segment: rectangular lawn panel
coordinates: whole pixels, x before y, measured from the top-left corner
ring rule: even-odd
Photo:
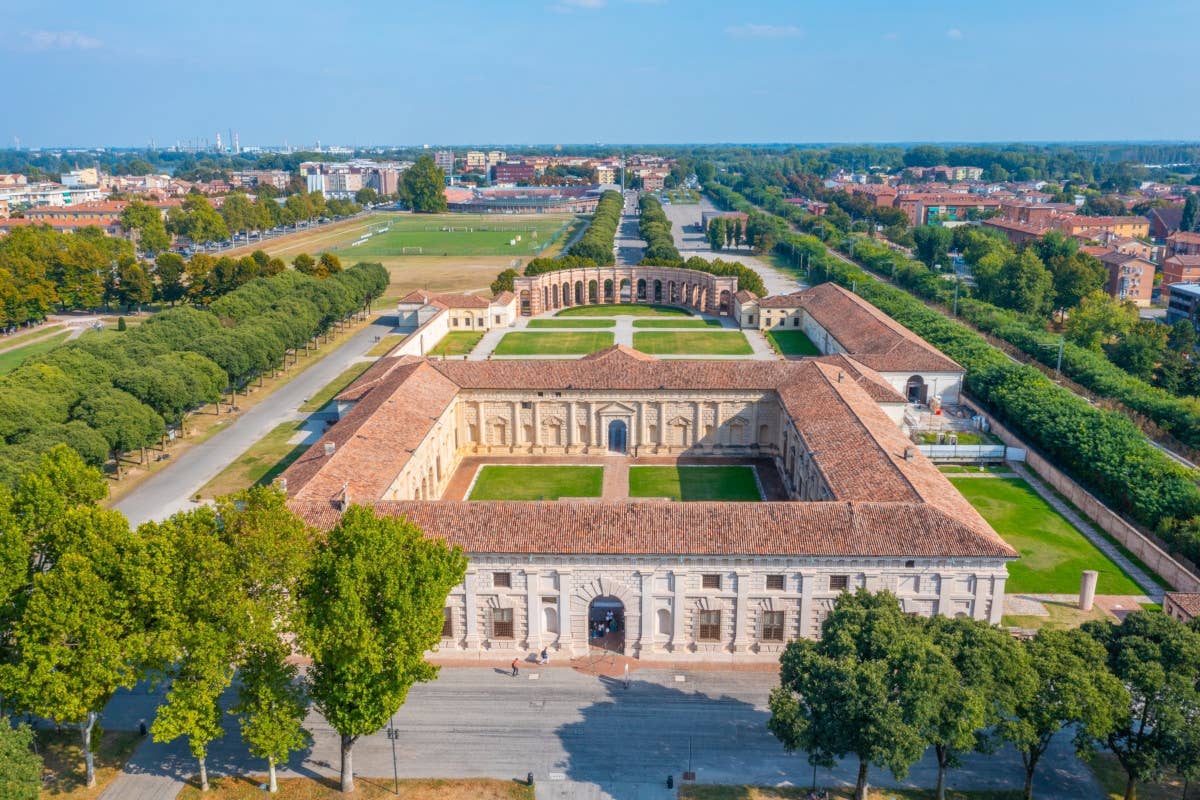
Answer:
[[[453,256],[510,255],[515,256],[532,255],[563,232],[573,217],[564,215],[524,216],[454,214],[436,215],[389,215],[372,218],[370,230],[354,230],[334,247],[341,258],[357,261],[396,255]],[[360,238],[371,230],[377,231],[367,238]]]
[[[611,346],[614,340],[613,333],[598,331],[555,332],[533,332],[519,331],[506,334],[500,341],[494,352],[495,355],[585,355]]]
[[[677,316],[686,317],[693,316],[693,312],[679,307],[653,304],[594,304],[590,305],[568,307],[557,312],[556,316],[611,316],[622,315],[645,316]]]
[[[1078,594],[1082,570],[1092,569],[1099,572],[1098,594],[1139,595],[1144,592],[1115,564],[1037,494],[1025,480],[1002,478],[950,478],[951,482],[1010,545],[1020,553],[1021,559],[1008,564],[1009,579],[1006,586],[1008,593]]]
[[[813,356],[820,355],[820,352],[805,333],[799,330],[768,330],[764,332],[768,339],[781,354],[788,356]]]
[[[564,497],[598,497],[602,495],[603,467],[597,466],[486,465],[480,468],[468,500],[508,500],[513,501],[554,500]]]
[[[703,328],[714,327],[719,328],[723,325],[720,320],[712,319],[639,319],[633,321],[633,327],[638,328]]]
[[[453,331],[446,334],[428,353],[432,356],[463,356],[469,354],[476,346],[483,337],[484,331]]]
[[[752,467],[733,465],[719,466],[632,466],[629,471],[630,497],[665,497],[681,501],[760,501],[761,497]]]
[[[566,318],[562,319],[552,318],[530,320],[527,324],[527,328],[606,328],[615,327],[616,321],[611,319],[578,319]]]
[[[634,348],[643,352],[653,354],[692,355],[750,355],[753,351],[745,336],[739,331],[640,331],[634,333],[633,340]]]

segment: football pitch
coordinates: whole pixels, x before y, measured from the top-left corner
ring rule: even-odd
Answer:
[[[455,214],[422,215],[412,214],[381,214],[374,218],[368,229],[357,231],[331,244],[330,248],[344,260],[360,261],[393,256],[485,256],[508,255],[515,257],[528,257],[536,255],[564,234],[573,217],[566,215],[489,215]]]

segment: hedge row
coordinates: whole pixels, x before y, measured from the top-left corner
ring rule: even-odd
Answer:
[[[640,212],[639,227],[639,234],[647,243],[647,248],[643,255],[644,260],[657,261],[682,261],[682,257],[675,245],[672,230],[672,224],[665,214],[661,204],[657,198],[648,194],[642,194],[639,203]]]
[[[288,350],[297,350],[380,295],[389,282],[386,270],[380,264],[361,264],[323,280],[289,271],[273,277],[256,279],[218,300],[205,310],[184,306],[162,312],[130,331],[91,333],[27,361],[0,381],[0,484],[11,484],[23,471],[36,465],[41,454],[60,442],[68,443],[90,464],[100,466],[110,458],[157,443],[169,428],[182,424],[186,414],[283,365]]]
[[[615,264],[614,251],[615,235],[619,224],[624,202],[620,191],[609,190],[602,193],[595,212],[585,232],[567,251],[569,255],[593,260],[599,265],[605,266]]]

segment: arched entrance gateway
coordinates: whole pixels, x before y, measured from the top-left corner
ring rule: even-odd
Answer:
[[[624,454],[627,452],[627,446],[628,430],[626,422],[618,419],[610,422],[608,426],[608,450],[613,453]]]
[[[602,595],[594,598],[589,605],[588,614],[588,640],[591,648],[620,653],[624,653],[625,627],[624,604],[616,596]]]
[[[908,403],[925,404],[927,401],[927,387],[923,379],[920,375],[913,375],[908,380],[906,384],[906,398]]]

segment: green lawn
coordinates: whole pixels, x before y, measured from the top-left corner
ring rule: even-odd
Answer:
[[[385,335],[368,351],[366,355],[380,357],[384,356],[405,339],[407,335]]]
[[[615,327],[617,321],[610,319],[597,319],[548,318],[530,320],[527,324],[527,328],[606,328]]]
[[[70,332],[63,332],[40,341],[30,344],[13,348],[0,354],[0,376],[15,369],[28,358],[46,353],[64,342],[69,336]]]
[[[329,404],[335,396],[343,391],[351,384],[368,368],[372,366],[373,362],[359,362],[348,368],[318,392],[311,397],[300,406],[299,410],[309,412],[319,411]]]
[[[774,346],[777,351],[786,356],[814,356],[822,354],[804,332],[800,330],[777,330],[769,329],[764,332],[769,342]]]
[[[630,497],[665,497],[685,501],[760,501],[761,497],[752,467],[731,465],[727,466],[638,466],[630,467],[629,474]]]
[[[544,499],[553,500],[563,497],[598,497],[602,496],[603,466],[484,465],[479,471],[469,496],[468,500],[504,500],[523,501]]]
[[[595,305],[576,306],[563,309],[557,312],[556,316],[609,316],[622,315],[645,316],[693,316],[692,311],[679,307],[653,304],[593,304]]]
[[[980,432],[969,432],[959,431],[954,433],[957,438],[957,445],[975,445],[994,444],[993,440],[987,435]],[[937,433],[933,432],[924,432],[917,434],[918,443],[924,445],[937,445]]]
[[[1039,496],[1027,482],[1021,479],[995,478],[951,478],[951,481],[1004,539],[1020,553],[1020,559],[1008,565],[1009,578],[1006,588],[1008,592],[1068,594],[1079,592],[1081,572],[1089,568],[1100,572],[1098,593],[1112,595],[1141,595],[1143,591],[1113,563]]]
[[[721,321],[713,319],[682,319],[678,320],[668,319],[639,319],[633,321],[633,327],[638,328],[693,328],[722,327]]]
[[[565,215],[531,215],[514,217],[467,214],[412,215],[391,214],[372,220],[372,230],[379,231],[387,227],[386,232],[375,233],[355,246],[346,241],[336,248],[340,258],[360,261],[378,257],[401,255],[448,256],[474,256],[497,255],[527,256],[536,253],[563,233],[573,218]],[[418,254],[414,248],[422,248]]]
[[[447,333],[427,354],[431,356],[461,356],[469,354],[478,344],[484,335],[484,331],[454,331]]]
[[[586,354],[600,350],[612,345],[614,340],[613,333],[598,331],[554,332],[525,332],[519,331],[506,334],[500,341],[494,352],[495,355],[563,355]]]
[[[634,333],[633,341],[635,349],[652,354],[707,355],[750,355],[753,351],[745,336],[739,331],[645,331]]]
[[[290,440],[304,427],[304,420],[282,423],[256,442],[201,489],[200,493],[203,498],[214,498],[242,490],[252,486],[269,484],[308,449],[309,444],[291,444]]]
[[[942,473],[949,474],[970,474],[987,473],[1013,475],[1015,474],[1007,464],[990,464],[986,465],[939,465],[938,468]]]

